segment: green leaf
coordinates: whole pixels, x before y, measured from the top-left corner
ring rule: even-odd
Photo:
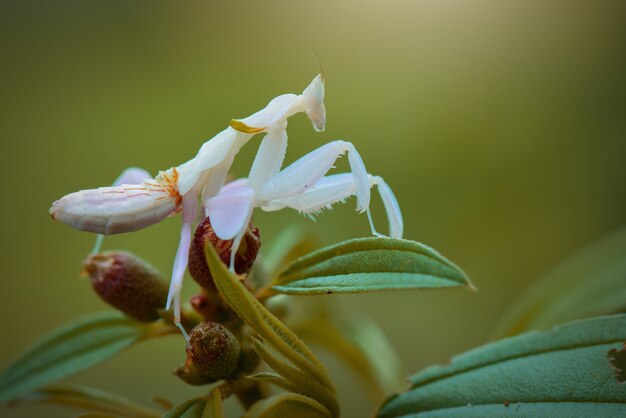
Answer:
[[[222,400],[219,388],[215,387],[207,398],[197,398],[189,400],[180,404],[164,414],[162,418],[223,418]]]
[[[265,345],[259,340],[253,337],[252,340],[255,351],[259,354],[260,358],[271,368],[277,372],[285,381],[276,379],[272,376],[261,374],[254,375],[256,379],[267,381],[287,390],[307,396],[313,399],[317,400],[326,405],[333,405],[336,401],[334,389],[305,373],[288,363],[283,359],[273,350]]]
[[[357,321],[336,323],[325,317],[317,317],[311,319],[303,320],[291,325],[291,329],[299,335],[303,340],[326,349],[337,356],[344,364],[348,366],[366,382],[373,396],[380,398],[386,394],[399,390],[403,381],[402,371],[399,358],[382,330],[373,322],[366,318],[361,318]]]
[[[204,248],[208,264],[219,292],[222,297],[237,314],[247,324],[268,344],[303,374],[309,378],[328,388],[333,395],[332,402],[325,405],[337,416],[338,407],[334,394],[334,388],[330,379],[322,364],[307,346],[288,328],[261,304],[238,279],[236,275],[230,272],[217,256],[212,245],[208,245]]]
[[[212,390],[212,391],[207,401],[203,418],[223,418],[224,416],[222,402],[221,393],[218,386]]]
[[[626,312],[626,228],[623,228],[578,252],[564,261],[529,288],[513,305],[499,323],[492,335],[493,339],[516,334],[529,330],[547,329],[555,325],[572,320],[622,312]]]
[[[295,393],[299,393],[299,387],[293,382],[287,379],[276,373],[270,372],[260,372],[246,377],[252,379],[262,381],[276,386],[286,391]]]
[[[412,241],[387,238],[370,237],[345,241],[319,250],[296,260],[282,270],[271,284],[274,292],[297,295],[307,295],[337,293],[358,293],[391,290],[421,289],[459,287],[474,288],[469,279],[461,269],[434,250],[422,244]]]
[[[284,393],[260,401],[254,404],[246,413],[242,418],[327,418],[332,416],[328,410],[324,406],[312,399],[305,396],[293,393]]]
[[[157,326],[144,324],[130,319],[116,312],[104,312],[86,316],[62,327],[39,340],[6,369],[0,378],[0,403],[8,402],[29,392],[57,381],[106,361],[143,338],[158,334]]]
[[[411,377],[412,386],[409,391],[387,401],[378,413],[380,418],[398,417],[419,413],[419,416],[448,417],[466,416],[501,417],[506,412],[512,416],[538,416],[573,417],[586,408],[595,412],[586,416],[626,416],[626,385],[619,381],[609,358],[609,351],[622,347],[626,337],[626,314],[575,321],[555,328],[546,332],[532,332],[483,346],[456,357],[446,366],[433,366]]]
[[[28,403],[52,403],[63,404],[77,407],[100,413],[108,413],[117,416],[135,418],[153,418],[162,416],[159,412],[121,396],[112,394],[98,389],[75,385],[55,385],[37,391],[24,396],[17,400],[17,404]]]
[[[612,418],[624,416],[624,408],[623,404],[604,404],[600,405],[596,404],[570,403],[564,402],[562,403],[546,403],[542,404],[522,403],[515,403],[495,405],[468,405],[454,408],[450,408],[424,412],[417,414],[404,415],[403,418],[413,417],[418,418],[503,418],[509,417],[514,418],[588,418],[592,417],[601,418]]]
[[[275,277],[279,270],[292,261],[313,251],[318,247],[318,237],[309,228],[305,228],[300,225],[291,225],[282,232],[273,243],[269,253],[264,260],[264,265],[268,272],[270,272],[270,277]]]

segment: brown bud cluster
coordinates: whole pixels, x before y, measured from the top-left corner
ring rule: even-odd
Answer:
[[[203,322],[193,328],[190,334],[190,338],[188,352],[188,362],[200,371],[202,375],[215,380],[229,377],[234,373],[238,365],[241,351],[240,345],[236,337],[227,329],[223,326],[219,324],[211,322]]]
[[[211,243],[216,250],[220,258],[226,265],[230,265],[232,240],[222,240],[217,237],[211,225],[208,216],[197,228],[189,250],[188,270],[190,274],[199,285],[208,290],[215,290],[216,288],[205,257],[204,250],[206,243]],[[259,231],[251,222],[235,256],[235,273],[242,274],[249,272],[257,256],[261,244]]]
[[[88,257],[84,263],[84,269],[89,276],[93,288],[102,299],[128,316],[139,321],[150,322],[159,319],[159,310],[165,307],[168,293],[168,285],[163,281],[159,272],[145,261],[130,253],[119,251],[112,251],[103,253],[93,254]]]

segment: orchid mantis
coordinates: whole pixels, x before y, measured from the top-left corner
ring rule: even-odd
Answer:
[[[186,333],[180,323],[180,295],[184,273],[186,269],[192,229],[200,198],[216,229],[216,234],[223,239],[234,239],[233,247],[238,247],[254,207],[270,211],[290,207],[310,214],[352,195],[357,196],[357,211],[367,211],[373,233],[378,236],[369,214],[370,188],[377,184],[388,215],[392,236],[402,236],[402,218],[395,198],[381,178],[368,175],[360,155],[350,142],[334,141],[314,150],[280,172],[287,148],[287,118],[297,113],[306,112],[316,131],[323,131],[325,127],[324,85],[322,75],[317,75],[301,95],[287,94],[276,97],[262,110],[244,119],[232,120],[227,128],[202,145],[195,157],[179,166],[161,172],[154,178],[146,178],[149,174],[139,169],[125,173],[112,187],[81,191],[67,195],[53,203],[50,212],[52,217],[77,229],[103,234],[113,234],[134,231],[154,224],[181,211],[182,224],[179,244],[173,267],[171,283],[166,309],[173,307],[175,323],[187,338]],[[257,133],[266,133],[261,144],[247,180],[224,186],[225,178],[239,150]],[[352,174],[324,177],[339,157],[347,152]]]
[[[182,224],[180,242],[173,268],[171,289],[166,308],[174,304],[175,321],[180,328],[180,292],[188,254],[192,224],[197,210],[198,198],[208,199],[218,193],[238,152],[256,133],[278,133],[283,140],[286,149],[286,134],[287,118],[297,113],[306,112],[316,131],[323,131],[325,127],[324,85],[322,75],[317,75],[301,95],[286,94],[276,97],[262,110],[244,119],[232,121],[227,128],[205,143],[194,158],[179,166],[161,172],[154,178],[143,179],[142,184],[136,184],[138,171],[131,172],[130,176],[122,175],[114,186],[76,192],[65,196],[54,202],[50,210],[51,217],[77,229],[105,235],[135,231],[157,223],[170,216],[182,211]],[[285,148],[281,155],[275,156],[279,167],[284,157]],[[98,249],[100,239],[95,243]]]

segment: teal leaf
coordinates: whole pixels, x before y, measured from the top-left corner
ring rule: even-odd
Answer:
[[[107,360],[146,337],[159,334],[157,327],[166,328],[158,324],[147,325],[130,319],[116,312],[104,312],[89,315],[63,326],[44,337],[34,344],[6,369],[0,377],[0,403],[5,403],[37,389],[55,382],[101,363]]]
[[[412,385],[409,391],[388,400],[379,411],[379,418],[403,417],[412,414],[429,417],[480,416],[484,418],[506,416],[548,416],[553,417],[596,416],[626,416],[626,386],[618,380],[609,354],[622,347],[626,337],[626,314],[575,321],[555,328],[546,332],[532,332],[483,346],[453,358],[451,365],[430,367],[410,378]],[[581,410],[595,412],[587,415],[580,415]]]
[[[466,274],[458,267],[434,250],[418,242],[388,238],[371,237],[345,241],[316,251],[296,260],[284,268],[272,282],[272,291],[279,293],[298,295],[308,295],[338,293],[359,293],[391,290],[424,289],[459,287],[474,288]]]

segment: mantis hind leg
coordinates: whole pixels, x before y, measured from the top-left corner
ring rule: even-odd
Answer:
[[[335,140],[307,154],[267,180],[267,182],[258,188],[257,195],[258,200],[265,201],[272,201],[292,197],[302,193],[315,186],[333,166],[337,159],[342,155],[347,153],[356,188],[357,204],[357,211],[364,212],[369,207],[370,197],[370,189],[368,175],[362,160],[352,143],[340,140]]]

